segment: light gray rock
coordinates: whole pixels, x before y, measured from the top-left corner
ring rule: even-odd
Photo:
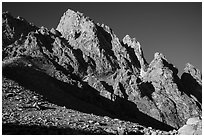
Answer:
[[[195,117],[193,118],[189,118],[186,123],[188,125],[193,125],[191,124],[197,125],[199,121],[200,122],[201,121],[199,117]]]
[[[192,117],[194,118],[189,118],[186,123],[187,124],[183,126],[178,130],[178,134],[181,135],[202,135],[202,120],[198,117]]]

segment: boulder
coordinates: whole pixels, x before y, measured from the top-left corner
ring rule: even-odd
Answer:
[[[193,118],[189,118],[186,123],[187,124],[183,126],[178,130],[178,134],[181,135],[202,135],[202,120],[198,117],[191,117]]]

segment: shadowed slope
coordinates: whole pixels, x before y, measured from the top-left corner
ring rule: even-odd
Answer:
[[[88,86],[84,89],[81,89],[63,82],[57,80],[53,78],[38,70],[31,68],[26,67],[21,64],[21,60],[17,60],[17,62],[5,65],[3,65],[3,75],[8,78],[17,81],[21,85],[26,88],[33,90],[41,94],[51,102],[58,105],[62,106],[66,106],[68,108],[76,110],[87,113],[92,113],[97,115],[113,117],[117,117],[121,119],[124,119],[139,123],[145,126],[152,126],[158,129],[166,130],[170,130],[174,128],[152,118],[147,115],[140,112],[135,104],[122,98],[117,97],[115,102],[109,100],[99,95],[96,90]],[[141,121],[141,119],[146,119],[145,121]]]
[[[140,43],[136,39],[126,35],[121,43],[112,30],[108,26],[94,23],[91,19],[85,16],[81,13],[68,10],[62,17],[56,31],[55,29],[49,30],[44,27],[34,30],[29,30],[25,32],[18,32],[8,31],[8,35],[4,34],[4,41],[11,41],[10,45],[3,44],[3,75],[20,83],[22,86],[40,93],[54,103],[59,105],[63,105],[73,109],[88,113],[93,113],[97,115],[116,117],[132,121],[137,122],[143,125],[165,130],[169,130],[173,128],[179,128],[185,123],[188,118],[201,115],[202,111],[200,106],[196,100],[184,91],[185,83],[177,75],[178,71],[161,53],[156,53],[153,60],[149,65],[145,60]],[[26,37],[17,37],[18,40],[10,40],[10,35],[20,35],[18,34],[26,35]],[[6,22],[5,25],[15,28],[17,26]],[[11,18],[15,25],[15,18]],[[194,97],[199,99],[197,93]],[[8,30],[4,26],[3,31]]]

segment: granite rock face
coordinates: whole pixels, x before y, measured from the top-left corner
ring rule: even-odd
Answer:
[[[143,80],[148,82],[152,84],[155,90],[152,94],[152,98],[160,111],[163,118],[163,122],[164,122],[175,127],[179,127],[185,123],[186,119],[193,116],[198,116],[200,115],[199,108],[194,100],[183,92],[182,85],[181,85],[179,77],[177,75],[178,71],[172,64],[168,63],[167,59],[160,53],[155,53],[154,60],[151,62],[147,71],[143,78]]]
[[[201,108],[202,103],[201,99],[202,83],[200,71],[188,64],[180,80],[177,74],[178,72],[177,68],[167,61],[167,59],[160,53],[156,53],[153,60],[150,64],[145,60],[140,43],[136,39],[126,35],[121,42],[114,33],[111,28],[103,24],[96,23],[92,20],[81,13],[70,10],[67,10],[63,15],[56,29],[49,30],[44,27],[37,27],[20,18],[15,18],[7,13],[3,13],[3,26],[2,30],[3,38],[3,46],[2,50],[3,58],[3,76],[16,80],[18,82],[32,82],[36,87],[35,81],[31,80],[33,75],[41,77],[41,81],[45,80],[42,76],[47,75],[52,79],[51,85],[60,87],[65,92],[79,99],[94,105],[120,118],[126,118],[133,119],[138,122],[145,125],[152,124],[152,127],[158,125],[156,128],[164,128],[168,130],[175,128],[177,129],[184,125],[189,118],[201,116],[202,111]]]

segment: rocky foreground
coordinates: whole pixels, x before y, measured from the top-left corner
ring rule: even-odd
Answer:
[[[192,65],[188,63],[181,77],[178,76],[178,70],[173,64],[169,63],[164,55],[160,53],[155,53],[153,60],[149,63],[145,60],[140,43],[136,39],[126,35],[123,40],[119,40],[110,27],[97,23],[80,13],[68,9],[63,15],[56,29],[49,30],[44,27],[38,27],[20,17],[15,18],[8,12],[2,14],[2,71],[3,75],[2,82],[2,126],[3,134],[124,134],[143,134],[147,135],[178,134],[183,134],[198,135],[202,134],[202,77],[200,71]]]

